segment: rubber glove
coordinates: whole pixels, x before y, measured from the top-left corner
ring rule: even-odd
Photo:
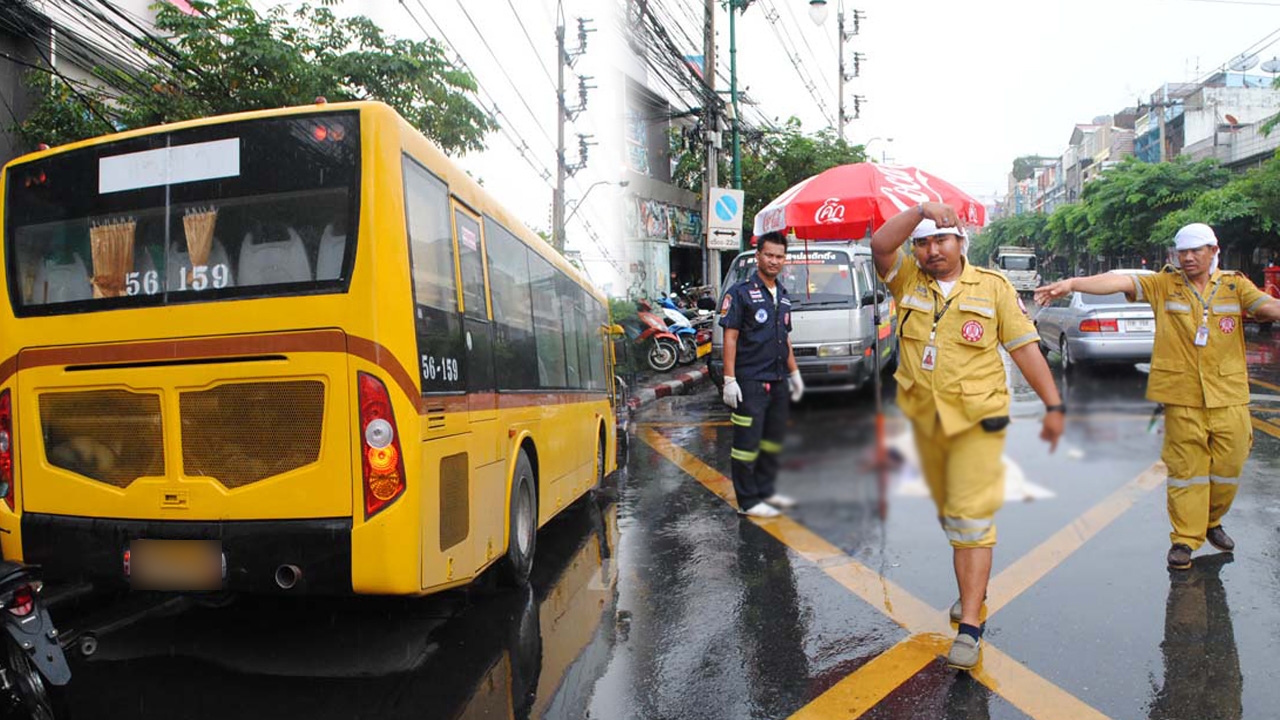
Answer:
[[[793,403],[799,402],[803,396],[805,388],[800,372],[798,369],[790,374],[788,380],[790,388],[790,398]]]
[[[730,408],[735,409],[742,401],[743,397],[741,389],[737,382],[735,377],[725,376],[722,394],[723,402]]]

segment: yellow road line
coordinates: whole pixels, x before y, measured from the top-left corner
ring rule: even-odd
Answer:
[[[1268,382],[1252,378],[1250,378],[1250,383],[1275,391],[1280,392],[1280,385],[1273,384]]]
[[[896,584],[845,554],[840,549],[790,518],[783,516],[775,519],[751,519],[760,527],[900,625],[924,639],[869,672],[870,684],[862,689],[842,681],[802,708],[794,717],[829,717],[833,715],[809,714],[812,707],[836,709],[848,705],[834,717],[856,718],[875,705],[860,705],[877,696],[881,699],[915,675],[927,662],[918,665],[908,659],[925,647],[934,647],[934,657],[942,654],[949,645],[950,628],[944,611],[933,608]],[[1057,720],[1061,718],[1106,718],[1093,708],[1039,676],[987,643],[984,650],[983,672],[974,675],[977,679],[1021,709],[1034,708],[1038,713],[1027,713],[1038,720]],[[727,502],[733,503],[732,482],[718,471],[649,427],[640,427],[639,438]]]
[[[1129,509],[1141,496],[1164,481],[1167,473],[1162,462],[1156,462],[1132,480],[1003,570],[989,584],[987,605],[989,617],[1041,579],[1094,536]]]
[[[948,649],[950,641],[948,637],[926,634],[911,635],[868,662],[824,692],[816,699],[791,716],[789,720],[831,720],[835,718],[855,718],[872,709],[906,680],[915,675]]]
[[[652,428],[643,426],[639,430],[639,437],[662,455],[679,467],[732,506],[737,507],[731,480],[687,451],[677,446]]]
[[[972,673],[974,678],[1008,701],[1028,716],[1037,720],[1107,720],[1107,716],[1035,673],[1021,663],[984,641],[980,668]]]
[[[1278,438],[1280,438],[1280,426],[1268,422],[1257,417],[1250,417],[1254,428]]]

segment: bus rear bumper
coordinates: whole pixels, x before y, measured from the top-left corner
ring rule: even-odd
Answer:
[[[225,561],[225,590],[263,594],[351,594],[351,520],[347,518],[264,521],[156,521],[73,517],[27,512],[21,517],[23,561],[41,565],[44,579],[50,582],[89,582],[103,587],[128,586],[124,554],[132,540],[210,540],[219,542]],[[298,570],[290,588],[282,587],[279,581],[281,566],[292,566]]]

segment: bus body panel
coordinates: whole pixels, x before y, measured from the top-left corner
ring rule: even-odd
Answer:
[[[345,424],[325,420],[348,417],[347,355],[341,352],[292,352],[281,355],[204,357],[196,364],[90,362],[93,357],[147,356],[148,352],[184,353],[184,343],[176,342],[148,349],[143,344],[48,349],[47,357],[60,350],[89,362],[39,366],[39,350],[19,354],[19,381],[15,399],[22,410],[15,435],[21,447],[19,471],[24,485],[23,511],[107,518],[177,520],[243,520],[350,516],[353,497],[345,477],[351,466],[350,439]],[[102,398],[123,398],[122,408],[138,397],[153,401],[157,417],[116,413],[100,416],[87,415]],[[136,478],[114,465],[140,453],[145,445],[154,455]],[[305,334],[319,347],[345,345],[340,330]],[[310,405],[300,416],[298,406],[257,407],[267,402],[286,403],[292,400]],[[254,452],[275,455],[274,462],[249,456]],[[228,348],[237,338],[222,338]]]
[[[315,563],[316,575],[299,584],[300,591],[419,594],[464,584],[504,556],[508,543],[510,482],[522,441],[531,445],[538,487],[539,527],[594,485],[597,428],[604,426],[606,474],[617,468],[607,303],[564,259],[535,237],[388,106],[372,102],[246,113],[124,133],[25,156],[6,166],[0,185],[6,199],[15,166],[104,143],[139,140],[231,123],[358,111],[359,177],[354,254],[346,289],[97,311],[20,317],[0,312],[0,334],[13,339],[11,355],[0,359],[0,390],[10,389],[15,433],[15,510],[0,505],[0,542],[7,558],[35,557],[54,565],[79,557],[119,579],[120,546],[132,537],[226,537],[231,589],[272,592],[270,568],[295,556]],[[410,155],[447,184],[452,208],[481,219],[481,240],[487,248],[487,221],[497,222],[604,309],[599,331],[583,336],[604,346],[603,390],[425,393],[416,328],[402,163]],[[233,487],[185,470],[181,396],[245,382],[262,383],[314,382],[323,385],[323,419],[318,456],[311,463]],[[161,410],[163,469],[118,487],[51,463],[42,436],[40,402],[51,394],[98,391],[114,402],[126,395],[154,395]],[[388,390],[404,464],[404,490],[394,501],[369,517],[365,507],[359,373],[375,376]],[[484,333],[495,318],[491,306],[465,326],[470,333]],[[482,252],[485,302],[490,303],[488,254]],[[454,486],[442,484],[441,462],[446,462]],[[0,204],[0,221],[8,232],[7,208]],[[138,346],[150,347],[137,366]],[[174,364],[175,353],[193,362]]]

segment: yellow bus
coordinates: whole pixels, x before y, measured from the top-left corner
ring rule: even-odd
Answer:
[[[381,103],[357,102],[244,113],[126,132],[26,155],[3,168],[3,273],[9,301],[0,312],[0,542],[5,558],[43,564],[46,578],[176,591],[424,594],[467,583],[493,564],[514,584],[528,579],[538,529],[616,467],[613,384],[606,299],[395,112]]]

